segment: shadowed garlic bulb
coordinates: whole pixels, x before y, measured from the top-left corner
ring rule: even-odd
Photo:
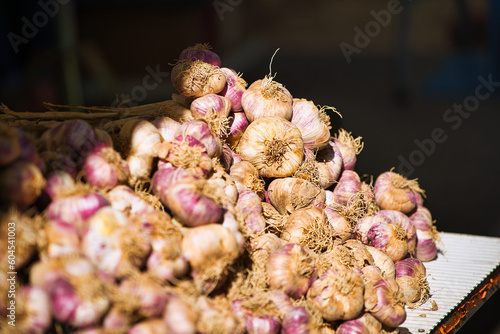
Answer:
[[[304,156],[304,150],[302,136],[299,129],[292,123],[282,118],[276,117],[264,117],[252,122],[248,127],[241,138],[237,148],[242,160],[250,162],[256,167],[261,177],[285,177],[292,176],[297,170],[301,164]]]
[[[185,59],[178,62],[172,70],[171,77],[172,83],[175,89],[182,95],[188,97],[200,97],[209,94],[217,94],[225,87],[226,81],[224,74],[221,71],[219,67],[206,63],[201,60],[189,60]]]

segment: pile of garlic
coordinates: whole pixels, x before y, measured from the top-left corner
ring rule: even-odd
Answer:
[[[1,210],[2,243],[8,243],[6,230],[13,220],[19,232],[18,262],[13,265],[20,274],[17,328],[26,332],[101,333],[370,333],[393,332],[406,320],[406,307],[418,307],[430,297],[423,262],[436,258],[437,232],[429,210],[423,205],[423,192],[416,180],[409,180],[391,170],[377,177],[374,183],[354,172],[356,161],[364,142],[342,129],[332,136],[327,109],[303,98],[296,98],[270,75],[249,85],[232,69],[221,67],[220,59],[206,44],[185,48],[172,72],[172,83],[177,92],[169,101],[122,110],[106,109],[109,117],[122,117],[108,123],[88,117],[49,123],[37,129],[41,138],[21,146],[25,131],[20,127],[0,141],[16,149],[8,163],[0,162],[1,175],[15,175],[18,187],[2,178],[2,191],[9,190]],[[27,174],[18,175],[12,166],[19,166],[27,149],[38,158],[36,199]],[[9,286],[2,284],[0,304],[5,311]],[[3,273],[9,272],[7,254],[0,264]],[[12,330],[7,321],[0,321],[1,330]]]

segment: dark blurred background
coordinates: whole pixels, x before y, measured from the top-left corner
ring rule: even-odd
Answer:
[[[417,178],[427,194],[426,205],[433,213],[437,228],[441,231],[500,237],[500,218],[495,210],[500,206],[499,141],[496,135],[500,121],[500,0],[429,0],[409,1],[381,0],[340,1],[230,0],[190,1],[130,0],[27,0],[0,2],[0,101],[15,110],[43,111],[42,102],[66,104],[111,106],[124,101],[128,106],[170,99],[173,90],[168,74],[181,50],[196,43],[209,43],[221,57],[223,66],[235,69],[249,83],[268,75],[271,56],[279,48],[272,64],[275,80],[285,85],[294,96],[313,100],[316,104],[335,106],[344,118],[332,115],[333,133],[341,126],[366,142],[356,168],[359,174],[377,175],[392,168],[410,178]],[[500,327],[491,310],[498,309],[500,301],[498,292],[461,331],[465,333],[500,333]],[[153,73],[157,84],[145,90],[144,79]]]

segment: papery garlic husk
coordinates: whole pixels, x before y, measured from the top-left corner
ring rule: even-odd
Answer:
[[[248,189],[254,192],[263,200],[265,196],[265,189],[264,182],[260,176],[258,171],[250,162],[246,161],[241,161],[233,164],[230,168],[230,172],[229,173],[235,182],[238,182],[245,186]]]
[[[373,259],[373,265],[379,268],[380,272],[383,277],[395,278],[395,265],[393,260],[384,252],[370,245],[366,245],[367,251],[372,255]]]
[[[405,258],[395,263],[396,280],[402,293],[402,299],[409,307],[417,307],[426,302],[429,298],[429,284],[427,280],[426,269],[422,262],[414,258]]]
[[[365,304],[365,310],[372,315],[385,326],[392,327],[396,327],[402,324],[406,319],[406,313],[402,299],[402,294],[395,278],[383,278],[378,268],[374,266],[368,266],[362,269],[364,278],[365,288],[364,298]]]
[[[301,178],[287,177],[274,179],[267,188],[267,195],[271,204],[275,207],[278,212],[283,215],[292,213],[298,210],[312,206],[320,207],[324,207],[326,196],[323,189],[314,185],[314,184]]]
[[[335,232],[330,224],[329,224],[327,215],[322,208],[314,207],[299,209],[288,216],[283,230],[280,237],[286,241],[304,246],[317,253],[324,251],[332,244],[335,237]]]
[[[125,184],[129,178],[129,168],[127,162],[123,160],[119,153],[106,144],[98,144],[85,158],[82,169],[86,182],[99,188],[110,189],[119,184]]]
[[[317,267],[318,275],[321,276],[327,271],[333,268],[341,269],[342,270],[347,269],[351,269],[356,268],[356,260],[353,253],[351,249],[348,248],[341,244],[330,246],[324,253],[319,254],[317,263]]]
[[[182,229],[184,236],[182,242],[182,252],[184,257],[188,260],[192,269],[192,273],[196,274],[195,282],[199,290],[202,287],[204,282],[211,281],[218,281],[226,278],[229,266],[232,265],[239,255],[240,251],[239,245],[233,232],[221,225],[215,224],[210,224],[189,228]],[[211,291],[204,291],[208,293]]]
[[[352,251],[355,261],[355,267],[360,268],[360,269],[366,266],[374,264],[374,260],[371,254],[368,250],[365,244],[358,240],[350,239],[343,243],[342,245]]]
[[[238,202],[235,207],[237,214],[244,223],[245,228],[245,232],[249,234],[257,234],[263,232],[266,226],[266,222],[263,216],[262,211],[262,203],[260,198],[257,194],[243,186],[239,186]]]
[[[82,253],[102,272],[117,278],[122,278],[138,270],[142,267],[151,251],[151,247],[147,235],[141,231],[141,225],[135,224],[130,220],[121,212],[111,207],[104,207],[94,214],[88,221],[88,229],[83,236],[82,241]]]
[[[313,283],[307,294],[307,301],[310,307],[315,311],[320,313],[326,321],[347,320],[354,319],[362,313],[364,306],[364,302],[363,298],[364,292],[364,286],[362,272],[358,269],[339,269],[333,268],[325,272],[325,273]]]
[[[354,170],[355,165],[356,163],[357,157],[363,149],[364,143],[361,141],[362,137],[354,138],[350,133],[343,129],[340,129],[338,134],[334,136],[333,140],[338,147],[341,153],[343,161],[343,170]]]
[[[406,233],[403,228],[395,224],[377,223],[371,227],[367,234],[367,238],[370,245],[385,252],[395,263],[405,257],[408,253],[408,241]]]
[[[328,144],[322,149],[317,152],[316,157],[318,171],[319,175],[319,184],[322,188],[326,189],[333,185],[337,180],[341,174],[343,162],[342,156],[338,147],[333,140],[330,140]]]
[[[180,132],[184,137],[188,135],[198,140],[206,147],[207,153],[211,158],[220,156],[222,152],[222,143],[218,136],[214,135],[214,133],[211,129],[209,124],[202,120],[194,120],[187,122],[183,123],[180,128]]]
[[[214,135],[219,138],[225,137],[228,133],[229,121],[228,117],[231,109],[231,102],[224,97],[216,94],[208,94],[194,100],[191,104],[190,108],[192,113],[195,118],[204,120],[208,124],[209,128]]]
[[[336,334],[377,334],[384,333],[382,328],[382,324],[374,317],[369,313],[363,313],[360,317],[342,322],[337,329]]]
[[[427,262],[432,260],[436,257],[438,252],[437,241],[441,241],[438,232],[434,226],[433,228],[426,230],[417,229],[416,231],[417,237],[417,241],[415,249],[415,257],[423,262]]]
[[[180,135],[172,142],[168,144],[168,152],[164,158],[159,160],[158,167],[159,169],[163,168],[165,162],[172,164],[173,166],[188,169],[196,177],[201,178],[206,176],[213,168],[212,160],[207,154],[205,145],[195,138],[189,135]]]
[[[158,150],[162,142],[162,138],[158,129],[150,122],[143,120],[135,120],[127,123],[123,126],[119,133],[121,146],[123,149],[123,155],[127,157],[126,161],[128,165],[130,174],[129,183],[133,186],[141,181],[148,180],[152,171],[154,158],[158,156]]]
[[[283,291],[289,296],[293,298],[299,298],[305,295],[309,288],[316,278],[315,259],[315,255],[306,248],[296,244],[288,243],[283,246],[271,254],[267,260],[266,267],[269,277],[269,284],[271,288]]]
[[[288,242],[280,238],[276,235],[272,233],[263,233],[265,234],[258,235],[251,239],[250,246],[251,256],[254,261],[259,261],[263,263],[267,260],[272,253],[280,248]]]
[[[379,223],[383,223],[390,224],[391,220],[387,217],[380,215],[366,215],[357,221],[356,225],[354,227],[354,238],[361,241],[365,244],[370,243],[367,237],[368,233],[372,226]]]
[[[201,60],[181,60],[173,67],[171,75],[171,80],[174,88],[182,95],[189,97],[200,97],[209,94],[217,94],[224,88],[226,81],[224,74],[221,71],[219,67],[206,63]]]
[[[292,176],[297,170],[302,162],[304,155],[304,149],[301,134],[297,127],[287,120],[277,117],[264,117],[252,122],[247,128],[240,140],[237,149],[237,153],[241,156],[242,160],[248,161],[256,167],[261,177],[285,177]]]
[[[379,175],[376,180],[374,186],[375,200],[381,209],[394,210],[400,211],[406,214],[414,210],[421,195],[425,193],[419,186],[417,179],[410,180],[403,176],[392,171],[388,171]]]
[[[184,226],[196,226],[219,223],[222,219],[223,215],[223,209],[220,204],[216,202],[216,198],[211,198],[209,190],[205,187],[207,184],[205,180],[195,181],[184,181],[175,183],[168,191],[166,205],[172,213]]]
[[[272,116],[282,118],[286,120],[290,120],[292,116],[292,96],[288,90],[281,84],[273,80],[273,77],[267,77],[253,82],[242,95],[241,104],[250,123],[260,118]]]
[[[350,223],[346,218],[331,207],[324,207],[324,211],[327,216],[328,221],[332,228],[334,232],[334,236],[333,245],[341,244],[351,238],[353,231],[352,227]]]
[[[292,177],[301,178],[310,182],[317,186],[321,187],[320,182],[320,174],[319,170],[317,166],[316,155],[313,151],[307,148],[304,148],[304,158],[302,163]]]
[[[179,132],[181,125],[181,123],[169,117],[163,116],[165,117],[157,117],[152,123],[158,130],[163,140],[169,142],[173,141],[180,133]]]
[[[313,102],[305,99],[294,98],[292,102],[292,115],[291,122],[296,125],[299,129],[301,131],[304,143],[304,147],[314,150],[320,149],[326,146],[330,140],[330,118],[324,111],[319,109]]]
[[[267,225],[267,230],[280,235],[284,228],[287,219],[287,215],[281,215],[270,203],[266,202],[262,202],[263,215],[266,221]]]
[[[233,112],[228,116],[229,122],[227,131],[227,135],[223,137],[226,143],[232,148],[236,148],[238,144],[241,137],[247,128],[249,124],[249,122],[244,112],[241,111],[237,112]]]
[[[241,102],[242,96],[246,90],[247,84],[245,80],[232,69],[223,67],[220,69],[226,78],[226,84],[223,90],[219,94],[225,97],[230,100],[231,104],[231,111],[242,111],[243,109]]]
[[[361,191],[361,181],[359,175],[355,171],[349,170],[344,170],[341,175],[340,178],[333,191],[335,204],[336,203],[343,205],[347,205],[350,200],[357,194]]]
[[[416,229],[424,230],[428,230],[432,228],[434,224],[430,210],[424,206],[423,206],[418,205],[416,209],[409,217]]]
[[[408,242],[408,252],[413,255],[416,245],[417,237],[416,233],[416,229],[408,216],[399,211],[393,210],[381,210],[376,213],[376,215],[381,215],[386,217],[390,219],[392,223],[397,225],[403,228],[407,234]]]
[[[231,306],[228,301],[222,298],[211,298],[204,296],[199,296],[196,301],[196,306],[200,311],[198,320],[196,326],[199,333],[213,334],[222,333],[243,333],[243,325],[237,317],[231,310]]]

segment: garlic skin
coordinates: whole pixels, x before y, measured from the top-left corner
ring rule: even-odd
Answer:
[[[110,189],[119,184],[125,184],[129,178],[129,170],[127,162],[121,158],[120,154],[111,147],[106,144],[99,144],[85,157],[82,169],[86,182],[100,188],[106,189]]]
[[[279,237],[272,233],[264,233],[256,236],[251,240],[250,245],[251,255],[253,260],[265,263],[271,254],[286,244],[287,242]]]
[[[367,250],[372,256],[374,262],[373,263],[374,266],[378,267],[383,278],[384,277],[395,278],[395,266],[394,262],[387,254],[380,250],[370,245],[366,245]]]
[[[290,214],[298,210],[312,206],[323,207],[326,200],[326,195],[323,189],[316,186],[310,182],[300,178],[285,177],[275,179],[270,183],[267,189],[267,195],[270,202],[276,209],[282,215]]]
[[[332,208],[327,206],[323,209],[327,217],[328,221],[332,228],[334,232],[334,238],[333,243],[334,245],[341,244],[345,242],[351,238],[353,233],[351,225],[347,219]]]
[[[304,155],[304,148],[301,134],[297,127],[288,121],[278,117],[264,117],[250,123],[240,140],[237,151],[242,160],[248,161],[256,167],[261,177],[285,177],[292,176],[297,170],[303,161]]]
[[[416,246],[417,238],[416,229],[408,216],[399,211],[393,210],[381,210],[376,213],[376,215],[381,215],[386,217],[390,219],[392,223],[397,225],[403,228],[407,234],[408,244],[408,252],[413,255]]]
[[[254,192],[264,201],[265,190],[264,183],[262,179],[260,178],[258,170],[248,161],[235,162],[230,168],[230,172],[229,173],[233,180],[243,185],[248,189]]]
[[[179,130],[181,126],[181,123],[169,117],[163,116],[165,117],[159,117],[155,119],[152,123],[158,130],[163,140],[169,142],[174,140],[179,134]]]
[[[208,94],[194,100],[190,105],[191,113],[195,118],[204,120],[209,126],[211,130],[216,136],[221,137],[227,133],[227,129],[228,117],[231,110],[231,102],[225,97],[215,94]]]
[[[227,135],[224,137],[226,143],[232,148],[237,147],[239,141],[244,132],[248,126],[249,122],[244,112],[240,111],[238,112],[233,112],[228,116],[229,122],[227,131]]]
[[[402,300],[409,306],[417,306],[428,300],[429,296],[429,284],[427,280],[426,271],[425,267],[422,262],[414,258],[405,258],[395,263],[396,280],[402,292]]]
[[[362,141],[361,142],[362,137],[354,138],[350,133],[343,129],[340,129],[338,134],[334,136],[333,140],[338,147],[341,153],[343,160],[343,170],[354,170],[358,154],[362,151],[364,145]]]
[[[330,119],[328,115],[322,111],[321,112],[313,102],[305,99],[294,98],[292,102],[292,115],[291,122],[296,125],[299,129],[301,131],[304,143],[304,147],[314,150],[320,149],[326,146],[330,140],[331,137],[330,132]]]
[[[204,44],[198,43],[182,50],[179,56],[179,60],[200,60],[212,65],[219,67],[221,66],[221,61],[219,56],[214,52],[209,44]]]
[[[298,244],[288,243],[283,246],[271,254],[267,260],[266,267],[269,277],[269,284],[271,288],[283,291],[289,296],[293,298],[299,298],[307,293],[309,288],[316,278],[316,272],[314,264],[314,258],[310,251]]]
[[[182,124],[179,129],[179,134],[183,137],[190,136],[196,139],[204,145],[206,149],[206,152],[210,158],[219,157],[222,153],[223,148],[221,140],[216,136],[212,132],[208,123],[202,120],[193,120]]]
[[[274,81],[272,77],[267,77],[253,82],[242,95],[241,103],[244,111],[250,123],[258,119],[271,116],[282,118],[286,120],[291,120],[293,111],[292,108],[292,96],[288,90],[279,83]]]
[[[226,81],[224,74],[221,72],[219,67],[206,63],[201,60],[180,60],[173,68],[171,74],[171,78],[173,86],[181,95],[189,97],[200,97],[209,94],[217,94],[224,88]]]
[[[262,203],[260,198],[257,194],[252,191],[247,189],[243,186],[239,188],[238,202],[235,207],[237,214],[244,223],[247,233],[252,234],[257,234],[263,232],[266,226],[266,222],[262,214]]]
[[[322,188],[326,189],[333,185],[337,180],[341,174],[342,170],[343,163],[343,159],[339,149],[333,140],[330,140],[328,144],[322,149],[318,151],[316,157],[317,165],[319,176],[319,184]]]
[[[335,204],[336,203],[343,205],[347,205],[350,199],[360,192],[361,188],[361,183],[359,175],[354,171],[348,170],[344,170],[342,173],[337,185],[335,187],[333,191]]]
[[[420,187],[416,179],[412,180],[409,180],[405,177],[397,173],[390,171],[382,173],[378,176],[375,182],[374,187],[375,198],[376,202],[381,209],[393,210],[397,210],[407,214],[416,208],[417,203],[422,198],[419,196],[425,193]]]
[[[362,273],[359,269],[340,269],[332,268],[324,273],[321,277],[314,282],[307,293],[307,302],[314,310],[320,313],[325,320],[330,321],[354,319],[362,313],[364,306],[364,285]]]
[[[394,262],[396,262],[404,258],[408,253],[408,242],[406,233],[403,228],[395,224],[377,223],[371,227],[367,234],[367,238],[370,245],[385,252]]]
[[[335,233],[328,221],[328,217],[322,208],[314,207],[308,207],[310,208],[299,209],[288,216],[283,230],[280,237],[287,242],[298,244],[311,250],[317,253],[324,251],[330,246],[333,241]]]
[[[226,85],[223,90],[219,94],[225,97],[230,100],[231,104],[231,111],[242,111],[243,109],[241,103],[242,95],[246,90],[247,84],[244,79],[237,74],[233,69],[222,67],[221,70],[226,78]]]

